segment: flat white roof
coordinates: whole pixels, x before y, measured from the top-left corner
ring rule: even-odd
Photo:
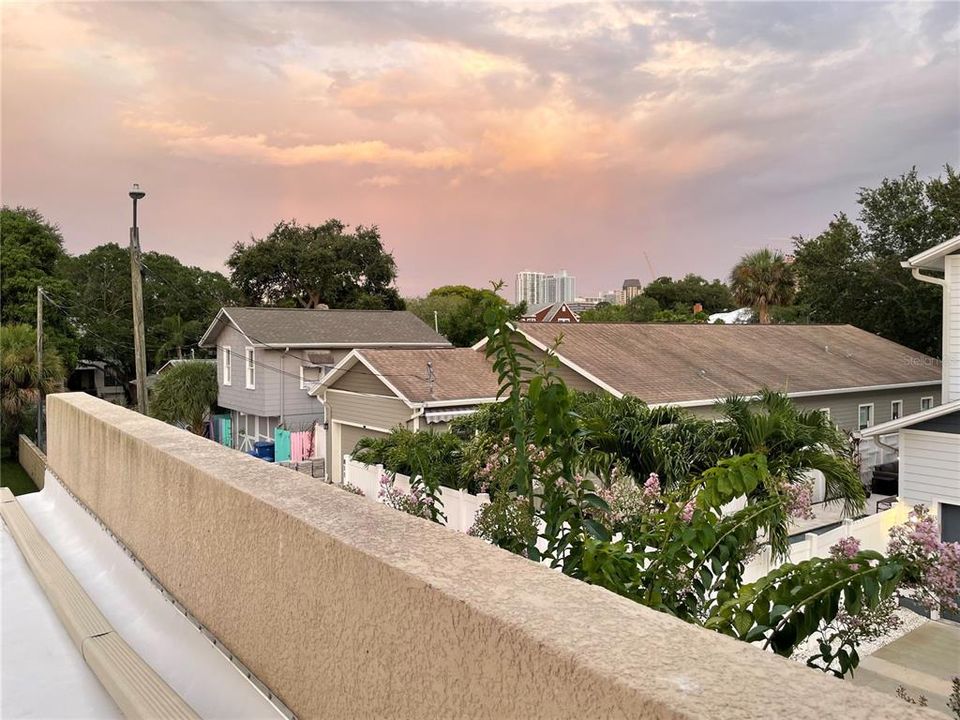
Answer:
[[[0,625],[3,629],[0,644],[0,673],[3,679],[3,691],[0,695],[0,716],[7,718],[102,718],[106,720],[125,717],[83,659],[34,576],[5,524],[0,521],[0,596]]]
[[[116,631],[201,717],[242,719],[283,718],[277,707],[175,606],[99,524],[48,471],[43,491],[17,497],[21,507]],[[57,691],[59,670],[37,654],[23,654],[22,643],[13,643],[21,631],[17,624],[32,622],[30,611],[8,609],[7,576],[15,580],[18,573],[8,573],[7,541],[39,594],[39,601],[20,592],[11,596],[17,604],[30,602],[37,625],[26,632],[62,633],[74,660],[87,669],[82,657],[70,640],[25,563],[12,537],[4,529],[2,648],[4,672],[3,717],[123,717],[110,711],[111,702],[101,711],[60,713],[56,708],[45,709],[47,703],[73,703],[72,690]],[[8,660],[22,673],[23,694],[19,700],[30,712],[19,713],[7,708],[8,690],[14,689],[6,673]],[[78,699],[103,706],[98,679],[90,673],[96,689],[74,679]],[[51,622],[57,627],[49,632],[42,626]]]

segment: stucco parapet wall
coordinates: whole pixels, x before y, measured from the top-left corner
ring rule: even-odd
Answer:
[[[538,717],[781,719],[940,717],[933,713],[823,675],[740,642],[695,627],[445,528],[395,511],[84,394],[55,394],[48,398],[48,460],[50,469],[133,551],[146,567],[300,717],[308,718]]]
[[[39,490],[44,488],[44,476],[46,468],[46,457],[42,450],[25,435],[20,434],[18,440],[18,461],[33,481]]]

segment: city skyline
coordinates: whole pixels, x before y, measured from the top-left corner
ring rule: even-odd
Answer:
[[[514,301],[518,303],[525,302],[529,308],[540,305],[572,301],[577,297],[576,288],[576,277],[562,269],[553,273],[525,270],[516,273],[516,283],[514,289]]]
[[[529,5],[377,3],[151,3],[3,4],[2,179],[4,203],[36,207],[63,230],[69,252],[128,239],[127,187],[138,181],[148,193],[140,208],[143,249],[170,253],[190,264],[221,271],[234,243],[265,235],[283,218],[318,224],[334,216],[351,225],[377,224],[398,265],[400,291],[410,297],[447,283],[487,287],[490,281],[511,279],[517,268],[564,264],[575,269],[581,288],[609,287],[611,277],[697,274],[724,279],[740,255],[766,245],[788,251],[792,235],[819,233],[837,212],[856,213],[856,191],[917,167],[926,177],[957,160],[959,91],[956,80],[960,6],[949,3],[766,3]]]

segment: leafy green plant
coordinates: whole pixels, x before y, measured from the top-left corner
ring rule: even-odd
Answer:
[[[782,565],[755,583],[743,583],[744,568],[761,543],[767,544],[774,559],[783,559],[789,546],[786,530],[790,514],[803,511],[807,469],[820,469],[827,477],[827,490],[844,499],[847,510],[859,510],[864,499],[842,436],[817,413],[798,411],[784,396],[765,392],[757,403],[734,397],[721,408],[728,420],[708,430],[678,413],[656,412],[632,400],[618,403],[627,408],[628,418],[613,417],[615,403],[592,397],[582,404],[554,372],[551,352],[537,362],[532,348],[513,332],[506,316],[494,308],[489,311],[487,352],[499,377],[501,406],[482,421],[511,444],[504,480],[494,491],[498,508],[485,515],[482,536],[567,574],[686,620],[790,657],[805,639],[820,631],[819,651],[808,664],[842,676],[857,666],[856,633],[827,631],[840,620],[883,609],[903,581],[937,583],[946,589],[939,557],[952,561],[954,551],[942,552],[932,563],[910,554],[929,540],[925,524],[914,531],[906,548],[889,557],[848,547],[830,557]],[[622,505],[609,494],[622,485],[624,469],[634,473],[646,463],[677,459],[666,439],[707,437],[708,445],[694,462],[669,464],[669,483],[652,471],[632,504]],[[540,547],[524,533],[508,532],[503,509],[520,505],[540,528]],[[722,508],[739,497],[748,500],[745,508],[727,515]]]
[[[455,489],[469,489],[469,483],[462,480],[461,469],[463,462],[463,441],[455,435],[447,433],[417,432],[397,427],[386,437],[364,437],[356,444],[352,457],[358,461],[370,465],[381,464],[390,471],[412,477],[419,475],[437,486],[442,485]]]
[[[217,371],[215,363],[196,360],[192,360],[175,365],[159,376],[151,392],[151,412],[153,416],[165,422],[182,426],[196,434],[203,434],[205,424],[218,397]]]

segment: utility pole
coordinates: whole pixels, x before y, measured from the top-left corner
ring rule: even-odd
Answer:
[[[139,412],[148,415],[148,392],[146,384],[146,362],[145,335],[143,309],[141,251],[137,221],[137,202],[146,195],[135,182],[128,194],[133,199],[133,224],[130,230],[131,275],[135,361],[137,388],[137,403]]]
[[[44,429],[45,431],[43,418],[44,412],[43,381],[43,292],[42,287],[38,285],[36,301],[36,346],[38,399],[37,418],[37,446],[45,453]]]

